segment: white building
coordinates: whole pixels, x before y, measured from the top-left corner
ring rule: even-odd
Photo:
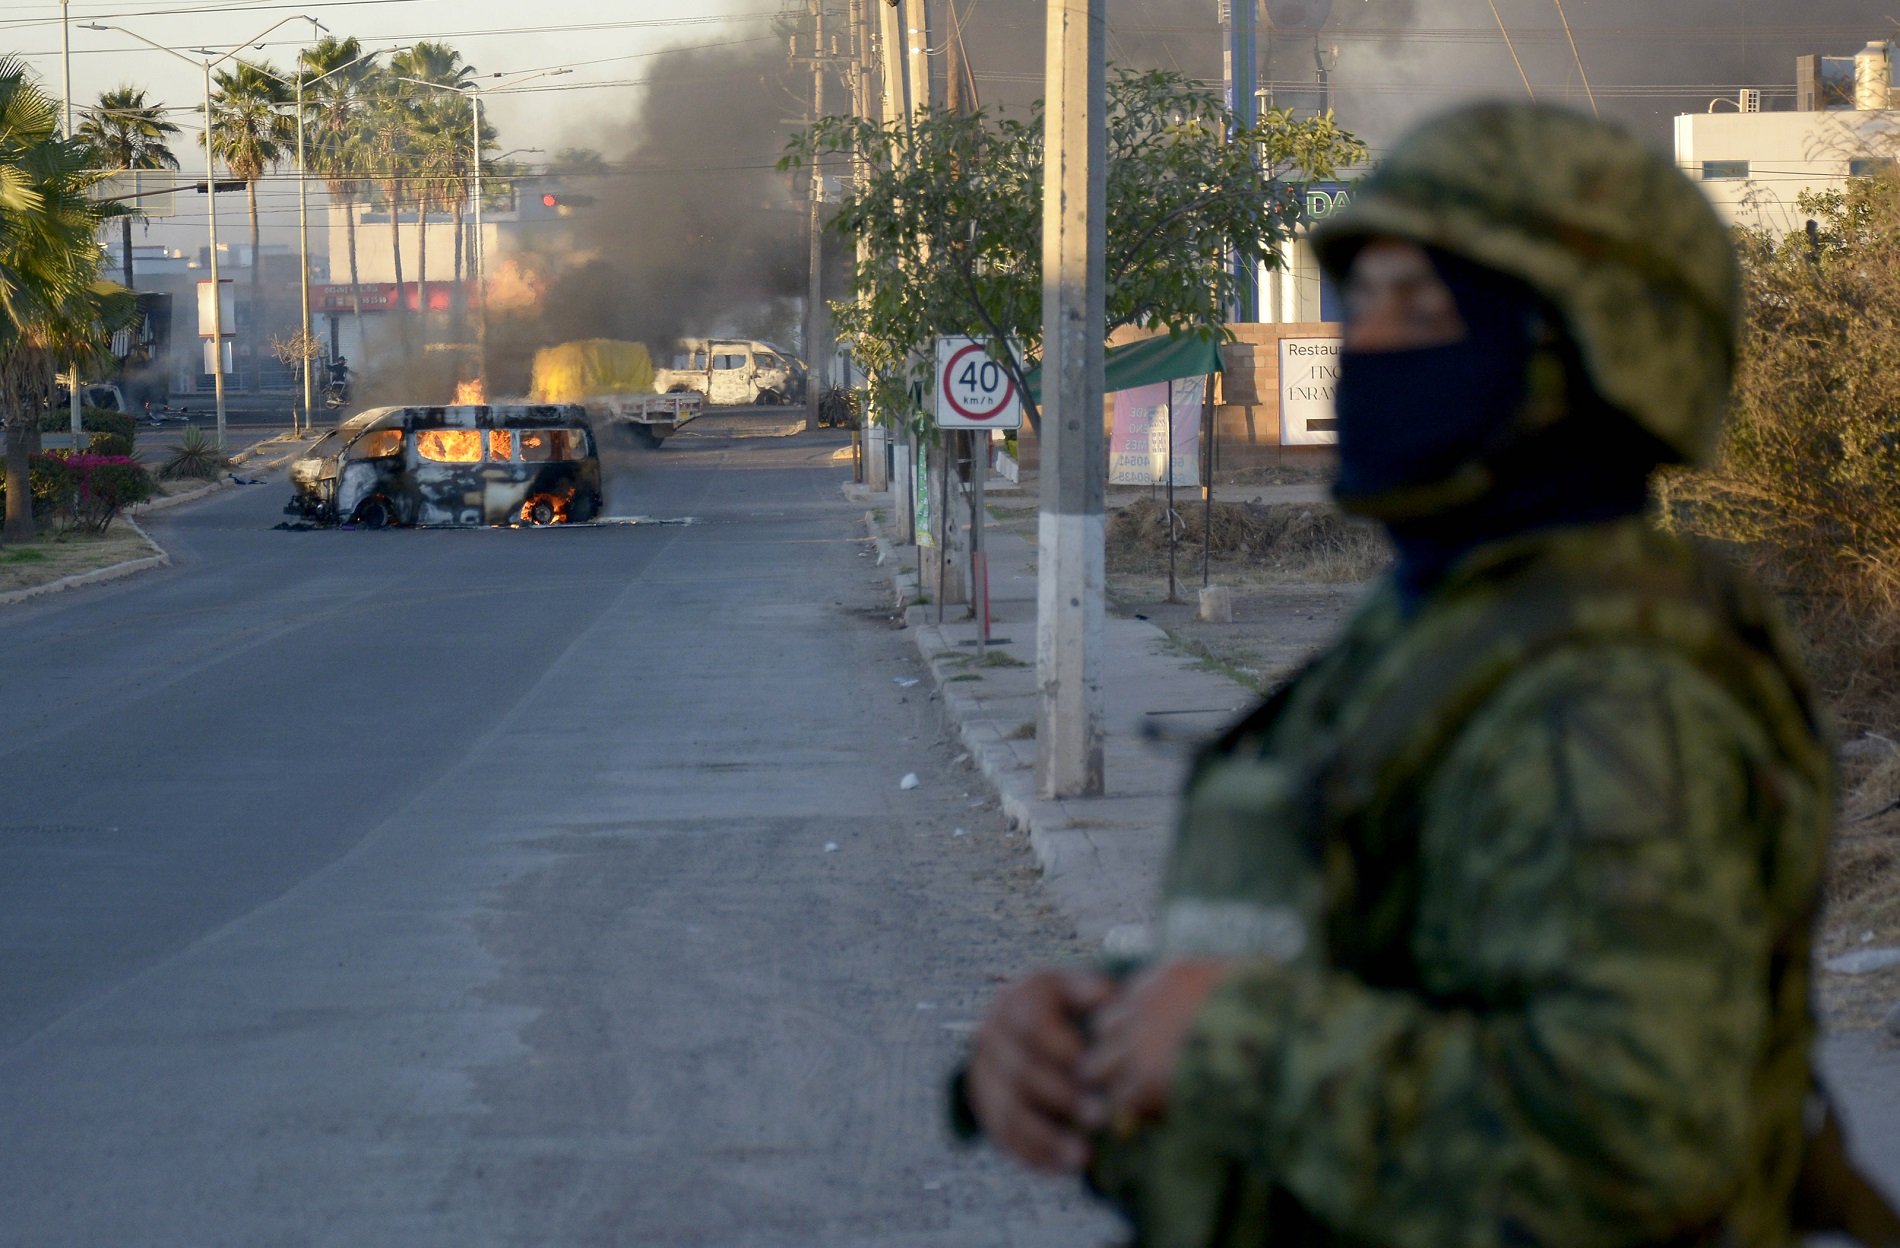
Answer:
[[[1678,116],[1675,121],[1675,153],[1679,166],[1698,183],[1727,222],[1783,234],[1802,229],[1808,216],[1796,202],[1803,191],[1841,190],[1851,177],[1869,175],[1900,157],[1900,110],[1893,109],[1894,45],[1875,41],[1854,57],[1803,57],[1798,60],[1795,111],[1759,112],[1760,92],[1745,91],[1739,100],[1712,103],[1713,111]]]

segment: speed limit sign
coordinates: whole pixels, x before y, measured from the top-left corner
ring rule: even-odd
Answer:
[[[936,420],[939,427],[952,428],[1019,429],[1021,422],[1020,395],[1006,367],[991,356],[984,340],[968,337],[941,337],[936,340]]]

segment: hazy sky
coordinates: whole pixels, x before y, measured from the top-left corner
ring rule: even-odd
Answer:
[[[203,76],[193,67],[114,32],[79,30],[81,22],[115,23],[169,47],[227,50],[278,20],[307,15],[371,48],[428,39],[447,41],[484,75],[511,76],[564,65],[573,71],[491,99],[487,115],[500,129],[500,149],[589,146],[647,168],[644,151],[665,146],[674,165],[732,163],[736,146],[760,147],[744,159],[768,162],[803,106],[794,80],[779,81],[787,49],[770,19],[803,0],[713,0],[705,6],[653,0],[346,0],[302,6],[290,0],[70,0],[73,96],[82,105],[121,83],[145,87],[186,129],[173,146],[187,167],[202,167],[194,129]],[[1316,59],[1329,63],[1340,120],[1380,148],[1423,113],[1471,95],[1537,96],[1587,106],[1583,68],[1603,110],[1666,146],[1673,114],[1733,99],[1738,86],[1764,87],[1768,108],[1790,105],[1794,57],[1810,51],[1849,56],[1870,38],[1896,35],[1899,0],[1566,0],[1485,0],[1285,0],[1275,11],[1330,14],[1324,33],[1262,34],[1264,79],[1282,105],[1316,107]],[[1122,64],[1168,66],[1204,79],[1219,77],[1217,0],[1107,0],[1110,58]],[[1044,0],[959,0],[972,63],[985,104],[1017,107],[1040,93]],[[22,54],[56,97],[61,91],[59,0],[0,0],[0,49]],[[286,242],[295,219],[295,178],[287,174],[264,182],[260,202],[270,238]],[[149,239],[193,247],[204,229],[204,199],[181,195],[175,224],[150,228]],[[292,20],[246,52],[286,67],[312,36],[308,22]],[[220,202],[220,222],[243,218],[237,195]],[[671,84],[650,96],[641,84],[658,75]]]
[[[69,6],[72,92],[76,105],[96,101],[101,92],[126,83],[147,89],[149,99],[171,107],[183,131],[172,145],[184,166],[202,170],[195,108],[202,98],[203,71],[114,31],[79,30],[80,23],[114,24],[172,49],[229,51],[241,38],[265,45],[245,52],[285,69],[313,37],[310,22],[295,19],[259,39],[259,31],[282,19],[314,17],[332,33],[359,37],[366,49],[429,40],[447,41],[482,74],[513,76],[551,67],[572,67],[571,74],[523,83],[522,93],[494,96],[484,108],[501,131],[502,149],[588,144],[596,118],[631,113],[655,58],[674,48],[778,41],[769,19],[781,6],[774,0],[718,0],[706,6],[644,0],[362,0],[306,4],[282,0],[238,4],[230,0],[72,0]],[[0,9],[0,49],[22,55],[53,97],[62,95],[61,5],[54,0],[8,0]],[[295,186],[265,183],[260,203],[265,223],[288,227],[295,222]],[[178,223],[203,222],[202,198],[180,197]],[[220,221],[241,219],[243,208],[230,196],[220,203]],[[174,241],[173,230],[154,227],[152,241]]]

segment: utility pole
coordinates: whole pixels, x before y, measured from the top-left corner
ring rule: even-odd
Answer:
[[[74,135],[70,50],[70,0],[61,0],[63,138],[70,142]],[[69,412],[73,451],[76,455],[84,449],[82,401],[78,362],[76,356],[69,364]],[[129,270],[130,260],[129,253],[124,262]]]
[[[1104,791],[1104,703],[1100,676],[1104,610],[1104,484],[1103,444],[1105,205],[1105,0],[1047,0],[1047,93],[1043,230],[1044,311],[1044,401],[1041,445],[1037,636],[1037,788],[1045,799],[1098,795]]]
[[[808,368],[805,402],[805,428],[808,433],[818,428],[818,404],[829,375],[824,329],[825,315],[822,299],[822,236],[823,178],[821,160],[814,154],[811,164],[809,219],[808,288],[803,332]],[[828,61],[825,37],[823,0],[809,0],[809,11],[813,25],[813,123],[825,116],[825,77]]]
[[[1258,71],[1255,38],[1256,5],[1254,0],[1221,0],[1222,26],[1227,37],[1224,53],[1225,85],[1227,100],[1237,130],[1250,130],[1258,119],[1257,100]],[[1254,267],[1237,257],[1229,257],[1237,283],[1231,318],[1236,321],[1247,322],[1259,319],[1257,277]]]
[[[928,107],[934,102],[928,59],[929,27],[926,0],[903,0],[905,20],[905,51],[911,112]]]
[[[872,0],[849,0],[849,18],[851,29],[851,82],[853,114],[860,119],[869,119],[874,116],[871,85],[874,68],[873,42],[867,4]],[[884,489],[888,482],[884,469],[881,441],[875,442],[879,453],[873,458],[872,427],[865,407],[861,406],[852,434],[857,458],[857,480],[873,489]],[[860,154],[856,160],[854,174],[860,193],[868,184],[869,162]],[[856,255],[859,273],[868,265],[869,243],[861,237],[857,240]],[[847,364],[842,384],[848,389],[855,388],[856,378],[853,364]]]
[[[914,105],[903,14],[897,9],[901,0],[884,0],[881,15],[886,108],[908,132]],[[890,480],[899,544],[915,543],[915,484],[912,472],[914,441],[909,432],[912,415],[907,406],[901,412],[905,430],[890,429],[892,471]]]

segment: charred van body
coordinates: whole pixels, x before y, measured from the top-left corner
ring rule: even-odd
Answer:
[[[582,406],[560,404],[385,407],[368,410],[345,421],[292,464],[290,476],[294,494],[285,511],[318,522],[382,527],[386,525],[455,526],[538,525],[592,520],[601,510],[601,473],[594,440]]]

